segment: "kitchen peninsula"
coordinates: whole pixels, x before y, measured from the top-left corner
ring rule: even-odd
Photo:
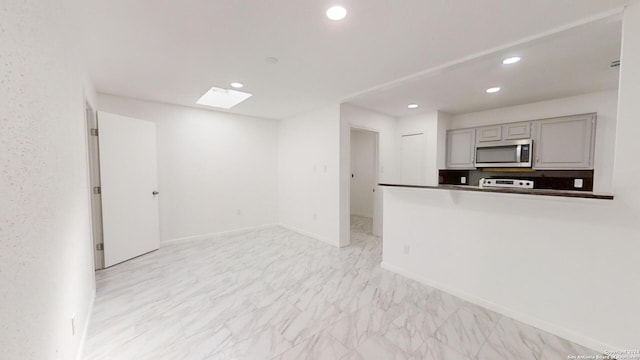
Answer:
[[[582,198],[590,199],[613,200],[615,196],[604,194],[597,194],[590,192],[566,190],[536,189],[524,189],[502,188],[482,188],[478,186],[462,185],[440,185],[436,186],[420,185],[388,184],[381,183],[380,186],[387,187],[413,188],[420,189],[434,189],[460,191],[484,192],[491,193],[519,194],[526,195],[534,195],[559,197]]]
[[[445,121],[433,121],[428,129],[438,134],[437,141],[429,142],[428,153],[435,154],[436,161],[427,162],[433,169],[422,184],[411,184],[389,181],[381,182],[383,222],[383,267],[518,320],[592,348],[604,348],[613,330],[602,325],[610,322],[592,310],[606,306],[618,306],[619,300],[593,292],[608,286],[611,276],[622,276],[623,269],[613,259],[625,254],[611,254],[623,239],[637,238],[637,211],[624,211],[629,208],[624,199],[632,189],[613,188],[613,165],[616,152],[617,90],[596,93],[452,116]],[[533,151],[530,168],[479,168],[473,163],[451,167],[451,147],[447,143],[451,133],[475,136],[478,129],[484,130],[482,143],[511,141],[502,133],[499,140],[490,136],[488,129],[507,129],[502,125],[532,123],[530,137]],[[535,122],[558,124],[551,119],[582,119],[575,114],[597,114],[597,123],[592,127],[575,127],[560,137],[547,132],[542,140],[545,151],[550,149],[548,139],[568,141],[568,136],[583,132],[589,151],[579,145],[574,148],[584,150],[561,154],[546,152],[543,166],[536,166],[540,127]],[[480,179],[526,179],[535,183],[533,189],[480,187]],[[467,155],[473,161],[478,140],[467,138],[464,143],[469,145],[453,155]],[[552,167],[553,155],[570,160],[576,167]],[[617,243],[610,247],[609,240]],[[615,316],[610,310],[607,317]]]

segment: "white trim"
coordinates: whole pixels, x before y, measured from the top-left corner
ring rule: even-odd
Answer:
[[[278,226],[278,224],[265,224],[256,226],[237,229],[205,234],[184,237],[171,239],[161,240],[160,245],[162,246],[177,242],[190,241],[201,240],[211,238],[215,238],[228,235],[232,235],[239,234],[252,231],[264,229],[272,227]]]
[[[82,332],[76,358],[79,360],[83,360],[83,354],[88,333],[91,321],[96,295],[96,290],[94,287],[87,312],[85,318],[84,328]]]
[[[286,229],[306,236],[322,242],[326,243],[335,247],[340,247],[336,242],[332,241],[329,239],[319,235],[309,232],[300,229],[295,227],[284,224],[280,223],[282,224],[277,225],[279,226]]]
[[[378,133],[381,131],[378,129],[376,129],[372,127],[364,126],[358,124],[354,124],[350,122],[348,122],[348,124],[351,130],[369,131],[370,132]],[[374,112],[376,111],[364,108],[360,108],[364,110],[365,111]]]
[[[495,303],[457,289],[449,287],[425,278],[383,261],[381,264],[381,268],[395,273],[456,296],[462,299],[506,316],[578,344],[597,351],[602,352],[605,350],[620,350],[615,347],[599,341],[573,332],[561,327],[529,315]]]
[[[374,137],[374,184],[376,190],[378,190],[378,186],[380,174],[380,134],[381,130],[371,127],[355,124],[348,120],[343,121],[341,117],[340,132],[341,137],[340,146],[340,151],[341,159],[340,163],[339,190],[339,227],[340,247],[344,247],[351,244],[351,221],[350,216],[355,215],[372,218],[373,222],[372,229],[373,236],[382,236],[382,199],[380,190],[375,192],[373,196],[372,215],[364,215],[352,213],[351,204],[351,176],[352,172],[351,153],[351,135],[353,130],[363,130],[373,133]],[[367,111],[376,112],[371,110],[359,107],[355,105],[350,105]],[[343,177],[347,177],[346,183]]]

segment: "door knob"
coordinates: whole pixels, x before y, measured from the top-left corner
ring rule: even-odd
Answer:
[[[152,195],[157,195],[160,193],[158,191],[154,191],[153,190]]]

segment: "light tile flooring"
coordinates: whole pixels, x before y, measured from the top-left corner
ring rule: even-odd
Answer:
[[[178,243],[97,273],[97,294],[85,352],[85,359],[232,359],[236,360],[289,359],[401,360],[442,359],[482,360],[487,359],[567,359],[567,355],[593,355],[597,353],[437,290],[381,269],[381,240],[370,235],[371,224],[369,219],[354,217],[351,246],[339,249],[279,227],[205,240]]]

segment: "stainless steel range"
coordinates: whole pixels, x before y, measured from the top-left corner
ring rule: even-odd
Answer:
[[[502,188],[513,188],[534,189],[534,182],[530,180],[508,179],[497,179],[493,178],[489,179],[484,179],[480,179],[479,185],[482,189],[483,187]]]

